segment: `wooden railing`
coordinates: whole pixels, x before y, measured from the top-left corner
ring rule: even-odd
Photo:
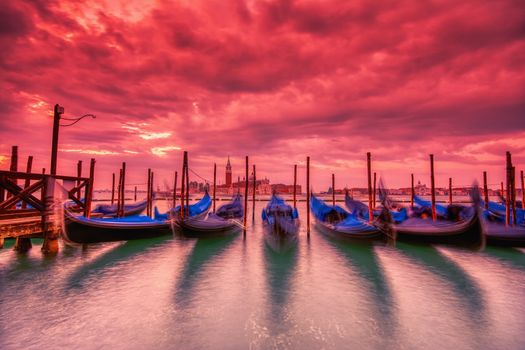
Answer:
[[[42,215],[46,215],[49,210],[49,197],[53,198],[53,194],[48,194],[49,186],[53,186],[55,180],[69,181],[75,184],[73,188],[67,191],[67,198],[72,201],[88,216],[90,211],[92,192],[92,178],[43,174],[8,171],[0,171],[0,220]],[[81,201],[81,193],[83,189],[85,192],[85,200]],[[18,184],[18,180],[24,180],[24,186],[22,187]],[[17,203],[21,203],[20,208],[15,207]]]

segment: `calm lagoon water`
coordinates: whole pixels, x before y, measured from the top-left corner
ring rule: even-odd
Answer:
[[[265,245],[259,213],[265,202],[257,202],[255,223],[251,223],[246,236],[208,239],[187,239],[169,236],[157,239],[93,245],[86,247],[62,247],[57,257],[45,259],[40,252],[40,242],[34,240],[34,248],[26,255],[16,254],[11,248],[13,242],[6,242],[6,248],[0,251],[0,349],[150,349],[154,348],[197,349],[524,349],[525,343],[525,250],[489,248],[480,253],[446,247],[399,244],[394,248],[382,244],[358,245],[329,240],[313,228],[308,241],[304,225],[296,248],[286,253],[275,253]],[[301,218],[305,222],[305,202],[300,202]]]

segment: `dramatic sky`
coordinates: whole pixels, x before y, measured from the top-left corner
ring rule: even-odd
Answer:
[[[56,102],[64,106],[66,119],[93,112],[98,119],[85,119],[74,126],[60,129],[59,173],[74,174],[76,161],[97,158],[96,187],[107,187],[122,161],[128,164],[130,183],[145,183],[147,167],[155,169],[159,186],[172,181],[172,173],[181,167],[182,150],[190,151],[190,167],[204,178],[212,178],[213,161],[218,163],[220,183],[224,181],[223,168],[230,154],[236,176],[244,171],[244,155],[257,165],[258,175],[269,177],[272,182],[293,182],[293,163],[300,164],[299,180],[303,184],[306,155],[312,158],[312,181],[316,190],[327,189],[332,171],[336,174],[337,187],[366,185],[366,151],[372,152],[373,167],[391,187],[408,186],[411,172],[428,185],[429,173],[428,153],[436,154],[437,186],[446,186],[451,175],[457,185],[468,185],[486,169],[493,188],[503,179],[505,150],[512,151],[516,168],[525,168],[525,8],[522,1],[367,1],[162,1],[112,0],[104,1],[6,0],[0,8],[0,168],[7,169],[11,144],[19,145],[22,166],[30,154],[35,157],[35,168],[49,167],[52,124],[51,109]]]

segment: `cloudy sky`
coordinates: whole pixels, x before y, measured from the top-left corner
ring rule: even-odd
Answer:
[[[337,187],[366,185],[366,152],[372,152],[374,170],[392,187],[408,186],[411,171],[423,182],[429,183],[428,153],[435,154],[438,186],[446,186],[450,175],[458,185],[468,185],[486,170],[493,188],[503,179],[505,151],[511,150],[517,169],[525,168],[525,8],[522,1],[196,1],[101,1],[7,0],[0,7],[0,168],[8,169],[11,144],[19,145],[22,164],[31,153],[36,168],[49,167],[53,104],[64,105],[67,119],[93,112],[97,117],[60,130],[59,173],[74,174],[76,161],[97,158],[96,187],[107,187],[122,161],[128,164],[130,183],[145,183],[147,167],[155,169],[159,185],[172,181],[172,173],[181,167],[182,150],[190,151],[190,167],[204,178],[212,179],[213,161],[218,164],[221,183],[227,155],[231,156],[235,176],[243,172],[245,154],[257,165],[257,175],[269,177],[272,182],[293,182],[293,164],[299,164],[299,178],[303,184],[305,157],[311,156],[314,189],[327,189],[332,171],[336,175]]]

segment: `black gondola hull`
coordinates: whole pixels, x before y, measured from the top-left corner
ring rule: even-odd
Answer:
[[[486,237],[488,245],[506,247],[525,247],[525,226],[514,226],[506,227],[502,224],[488,223],[487,228]]]
[[[105,222],[87,222],[77,219],[70,215],[65,215],[63,234],[65,241],[82,244],[132,240],[152,238],[171,234],[170,223],[133,223],[109,224]]]
[[[484,248],[486,240],[484,227],[477,210],[472,218],[463,223],[451,223],[450,225],[441,227],[433,227],[430,221],[428,225],[416,226],[396,225],[395,228],[397,235],[397,240],[402,241],[416,243],[453,245],[458,246],[467,247],[480,250]]]
[[[316,228],[322,233],[332,238],[343,240],[362,242],[372,241],[379,240],[384,240],[385,234],[379,229],[375,230],[359,231],[353,231],[344,230],[346,231],[339,230],[332,225],[320,221],[316,221]]]

